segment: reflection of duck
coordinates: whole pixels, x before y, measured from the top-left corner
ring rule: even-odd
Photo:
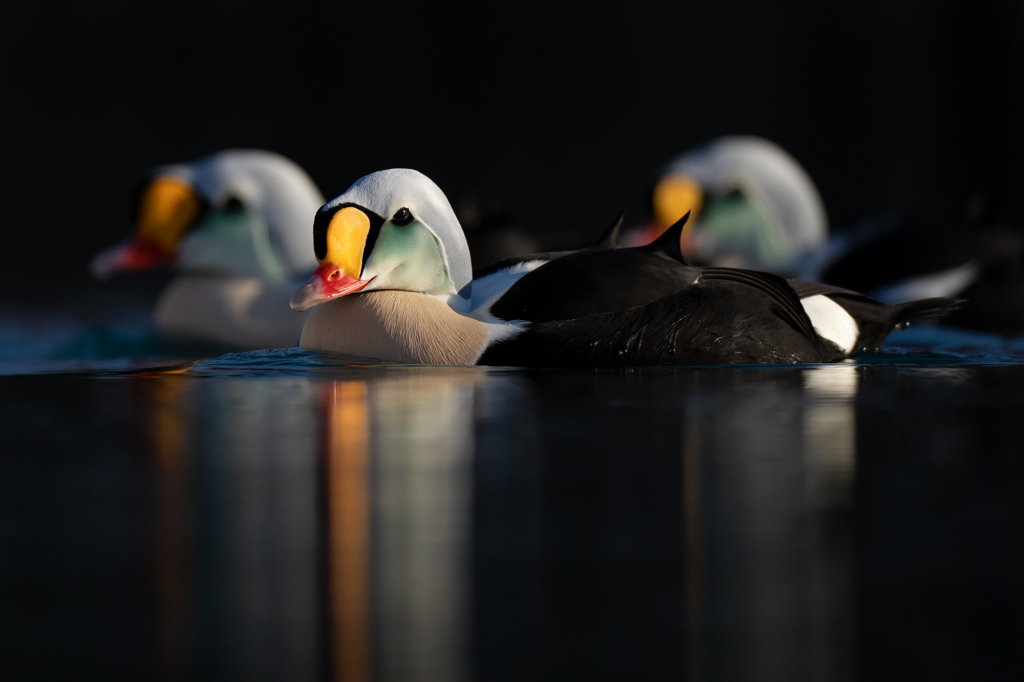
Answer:
[[[292,278],[304,275],[317,266],[309,251],[308,222],[324,200],[306,173],[290,160],[269,152],[253,150],[223,151],[190,163],[155,168],[140,192],[136,206],[135,233],[131,240],[97,254],[91,265],[94,275],[105,278],[118,271],[138,270],[163,265],[174,265],[182,272],[163,292],[155,307],[155,320],[160,330],[172,335],[251,348],[293,346],[297,341],[303,321],[287,310],[286,302],[295,285]]]
[[[678,248],[685,217],[651,245],[629,249],[599,248],[510,262],[470,282],[470,259],[463,232],[439,187],[417,171],[399,169],[369,174],[318,212],[314,224],[314,247],[321,267],[291,301],[300,311],[330,301],[311,312],[303,330],[301,347],[403,362],[434,364],[490,364],[563,366],[812,362],[840,361],[862,347],[876,347],[894,328],[922,315],[944,313],[957,304],[945,298],[886,306],[851,291],[810,283],[784,280],[772,274],[724,268],[698,268],[686,264]]]
[[[465,668],[470,577],[467,551],[471,529],[474,393],[480,375],[475,369],[442,369],[364,381],[337,381],[325,388],[323,409],[309,411],[323,416],[326,519],[328,585],[335,680],[415,680],[424,669],[435,679],[455,681],[469,677]]]
[[[651,242],[689,211],[694,219],[691,227],[684,231],[682,248],[686,256],[698,263],[764,269],[776,272],[791,271],[797,259],[827,239],[828,225],[824,205],[812,180],[796,160],[778,145],[758,137],[732,136],[714,140],[680,156],[664,168],[651,193],[652,223],[626,234],[623,242],[631,247]]]
[[[967,221],[942,229],[907,220],[888,218],[865,224],[847,233],[837,235],[806,263],[806,276],[837,285],[867,291],[880,301],[892,303],[924,296],[953,296],[966,298],[971,302],[946,319],[951,324],[981,331],[1024,332],[1024,235],[1001,222],[992,205],[978,200]]]

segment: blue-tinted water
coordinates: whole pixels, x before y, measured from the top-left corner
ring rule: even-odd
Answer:
[[[234,352],[221,346],[169,339],[157,331],[144,312],[126,314],[114,324],[92,324],[70,315],[15,315],[9,312],[0,319],[0,374],[38,374],[59,372],[122,371],[191,363],[188,373],[207,376],[219,374],[236,376],[264,372],[320,372],[341,366],[383,364],[369,359],[339,357],[305,351],[298,348]],[[985,334],[938,326],[920,325],[893,334],[879,353],[864,353],[851,362],[858,365],[891,364],[922,365],[947,364],[1024,364],[1024,336]]]
[[[1020,340],[917,327],[894,336],[882,353],[835,366],[546,370],[389,366],[289,349],[235,353],[167,342],[140,317],[96,324],[69,316],[15,316],[0,328],[0,479],[0,674],[4,679],[561,680],[905,680],[1018,679],[1024,671],[1018,647],[1024,598],[1024,456],[1024,343]]]

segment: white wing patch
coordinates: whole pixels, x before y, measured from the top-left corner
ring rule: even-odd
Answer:
[[[825,295],[816,295],[802,299],[801,302],[816,331],[820,336],[829,340],[836,344],[847,354],[853,352],[859,333],[859,326],[851,315],[839,305]]]
[[[487,342],[481,350],[481,355],[489,346],[517,335],[526,329],[530,323],[520,320],[508,321],[497,318],[490,314],[490,307],[499,299],[524,275],[549,262],[545,260],[534,260],[520,263],[484,276],[472,281],[468,298],[457,296],[449,297],[449,305],[458,312],[468,317],[484,322],[487,330]]]
[[[516,283],[522,277],[548,262],[544,260],[534,260],[520,263],[473,280],[468,315],[483,320],[490,307]]]

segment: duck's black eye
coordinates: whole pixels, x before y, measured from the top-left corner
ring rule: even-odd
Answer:
[[[400,226],[408,224],[414,219],[411,213],[407,208],[403,207],[398,210],[394,215],[391,220],[392,223]]]

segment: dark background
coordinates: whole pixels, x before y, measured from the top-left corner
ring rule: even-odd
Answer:
[[[21,4],[5,9],[0,24],[4,238],[0,283],[5,297],[48,291],[85,281],[85,264],[96,250],[127,235],[130,193],[140,174],[151,165],[191,159],[225,147],[258,147],[279,151],[305,167],[329,199],[365,173],[400,165],[430,174],[454,202],[473,192],[485,207],[507,211],[522,225],[539,231],[580,230],[597,233],[621,207],[635,223],[644,217],[644,190],[657,167],[685,149],[720,134],[747,133],[770,137],[791,151],[817,181],[836,230],[891,209],[939,223],[956,219],[974,188],[1010,195],[1013,214],[1024,165],[1024,3],[947,0],[893,6],[891,2],[738,2],[556,6],[523,4],[336,2],[328,4],[239,2]]]

